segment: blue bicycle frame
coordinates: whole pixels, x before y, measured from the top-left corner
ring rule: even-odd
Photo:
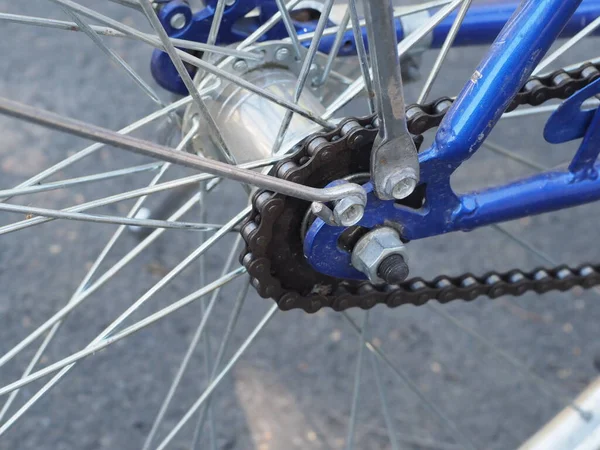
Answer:
[[[592,83],[567,100],[549,120],[545,135],[550,142],[560,142],[586,136],[569,167],[550,171],[505,185],[465,194],[456,194],[450,186],[450,177],[462,163],[474,155],[554,41],[563,31],[582,0],[524,0],[519,9],[505,25],[486,56],[463,89],[441,123],[432,146],[420,154],[421,183],[425,185],[425,204],[417,210],[399,205],[392,201],[381,201],[374,194],[370,183],[365,184],[369,197],[365,215],[359,225],[371,228],[390,221],[400,224],[403,238],[413,240],[460,230],[466,231],[482,226],[579,205],[600,199],[599,165],[596,161],[600,147],[600,114],[597,110],[581,111],[581,105],[585,100],[600,93],[600,80]],[[305,255],[317,270],[330,275],[343,278],[364,279],[365,275],[353,268],[350,262],[350,254],[337,247],[338,239],[345,228],[329,226],[317,218],[307,233],[304,247]]]

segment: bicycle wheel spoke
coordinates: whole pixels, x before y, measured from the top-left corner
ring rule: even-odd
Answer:
[[[333,65],[341,47],[345,33],[349,23],[350,17],[350,5],[348,5],[345,13],[339,25],[338,31],[335,36],[334,42],[330,51],[328,55],[326,63],[321,76],[319,80],[314,84],[321,85],[325,84],[331,72]]]
[[[428,302],[429,308],[456,327],[469,335],[485,346],[502,359],[523,373],[530,377],[541,390],[552,398],[558,397],[562,401],[569,405],[573,409],[579,413],[581,417],[585,420],[590,417],[590,413],[584,410],[571,400],[569,396],[564,395],[558,387],[540,377],[529,367],[499,347],[490,340],[474,330],[468,327],[437,305]]]
[[[155,435],[163,421],[165,415],[190,361],[197,346],[204,332],[209,317],[220,294],[220,288],[214,290],[206,308],[202,315],[201,321],[195,331],[191,341],[179,366],[163,402],[155,419],[143,446],[143,450],[149,449],[151,445]],[[232,247],[227,260],[220,276],[223,277],[228,273],[235,262],[236,256],[236,251],[240,246],[242,239],[240,234]]]
[[[374,102],[375,94],[369,69],[367,54],[364,41],[356,5],[356,0],[349,0],[348,7],[350,13],[351,23],[353,34],[356,44],[357,53],[364,85],[367,95],[367,99],[369,110],[372,115],[375,111],[375,106]]]
[[[150,219],[137,219],[112,216],[65,212],[58,210],[28,206],[15,205],[3,203],[0,203],[0,211],[5,211],[22,214],[39,216],[56,219],[64,219],[76,221],[134,226],[149,228],[157,228],[174,229],[192,231],[212,231],[220,229],[220,225],[188,222],[179,222]]]
[[[519,154],[513,152],[495,143],[490,142],[489,140],[485,140],[482,145],[496,153],[509,158],[519,163],[536,170],[541,171],[547,170],[547,168]]]
[[[501,116],[500,120],[507,119],[522,118],[522,117],[538,115],[542,114],[551,113],[557,110],[562,104],[557,104],[555,105],[550,105],[525,108],[520,109],[506,113]],[[585,101],[582,106],[584,108],[596,108],[600,104],[598,100],[594,99],[590,99]]]
[[[210,379],[212,360],[212,348],[208,331],[202,336],[205,372],[206,380]],[[199,183],[200,198],[198,203],[200,208],[200,220],[205,223],[208,219],[208,209],[206,205],[208,200],[207,195],[207,187],[205,183]],[[210,408],[208,412],[208,440],[211,450],[216,450],[216,438],[213,408]],[[206,268],[205,253],[198,259],[199,267],[199,285],[203,287],[206,283]],[[241,241],[239,233],[228,259],[226,263],[227,269],[222,271],[222,275],[226,274],[233,265],[235,252]],[[200,299],[200,305],[201,315],[205,317],[207,309],[205,296]],[[204,235],[200,233],[199,245],[204,244]],[[221,290],[216,290],[212,295],[216,297]]]
[[[141,11],[141,6],[140,6],[138,1],[136,0],[109,0],[111,1],[118,4],[134,9]]]
[[[394,9],[394,17],[397,18],[406,16],[446,5],[452,2],[454,0],[435,0],[413,5],[400,7]],[[335,26],[324,29],[323,36],[329,36],[337,34],[338,30],[338,26]],[[299,41],[302,42],[310,40],[314,37],[314,32],[308,32],[298,36]],[[362,18],[358,23],[359,27],[362,27],[366,25],[366,21]],[[351,29],[348,25],[345,30],[348,31]]]
[[[537,67],[534,71],[532,75],[538,75],[547,67],[576,44],[594,31],[600,26],[600,16],[590,23],[574,36],[549,56],[544,59]]]
[[[128,167],[128,168],[105,172],[98,173],[93,175],[84,176],[31,186],[4,190],[0,190],[0,197],[13,197],[33,194],[55,190],[68,188],[89,183],[108,180],[125,176],[142,173],[159,169],[164,163],[158,162]]]
[[[244,284],[244,286],[236,299],[227,325],[213,366],[211,375],[209,379],[209,383],[213,381],[218,374],[218,370],[224,357],[226,351],[228,347],[229,341],[235,327],[245,301],[250,286],[250,282]],[[209,397],[206,401],[206,403],[200,411],[198,420],[194,431],[192,443],[192,450],[194,450],[197,446],[203,426],[206,412],[212,401],[212,397]]]
[[[369,311],[365,311],[361,327],[361,331],[358,340],[359,345],[355,371],[354,384],[351,405],[351,409],[348,428],[347,441],[346,450],[352,450],[354,446],[354,440],[358,409],[360,390],[360,386],[362,377],[363,365],[365,342],[368,337],[368,323]]]
[[[145,93],[148,97],[160,106],[165,106],[158,96],[158,95],[135,71],[132,67],[115,52],[107,46],[104,43],[98,34],[81,18],[67,7],[61,6],[62,10],[67,14],[92,41],[99,49],[126,72],[129,76]]]
[[[399,43],[397,48],[399,57],[401,57],[428,34],[458,6],[463,0],[454,0],[435,13],[427,23],[406,37]],[[325,112],[322,117],[327,120],[331,118],[335,113],[362,92],[365,87],[364,77],[359,77],[352,84],[345,89],[335,101],[331,103]]]
[[[42,369],[1,388],[0,395],[4,395],[12,391],[59,370],[62,370],[42,388],[16,413],[0,427],[0,435],[7,431],[19,417],[47,392],[80,360],[113,344],[118,341],[127,337],[162,319],[221,286],[234,280],[245,272],[244,268],[240,267],[227,275],[211,283],[205,287],[183,298],[111,336],[96,341],[85,348]]]
[[[73,22],[39,17],[5,13],[0,13],[0,21],[51,28],[67,31],[84,32],[77,23]],[[171,42],[179,48],[237,57],[252,60],[259,60],[263,58],[256,53],[238,50],[228,47],[221,47],[200,42],[176,38],[170,38]],[[140,41],[139,37],[119,31],[109,26],[102,26],[90,24],[90,28],[97,34],[109,37],[126,38]]]
[[[158,445],[157,450],[164,450],[170,442],[179,431],[189,420],[195,413],[207,400],[216,388],[247,349],[254,340],[268,323],[278,309],[278,305],[274,304],[272,306],[236,352],[221,371],[208,386],[204,392],[179,421],[163,441]]]
[[[283,0],[276,0],[277,7],[281,15],[281,20],[284,24],[293,47],[296,54],[296,58],[301,59],[302,57],[302,48],[296,31],[288,8],[283,4]]]
[[[442,424],[452,433],[457,442],[462,444],[467,448],[474,450],[477,448],[459,429],[454,422],[449,419],[437,406],[427,399],[423,393],[415,384],[406,373],[394,365],[384,352],[367,340],[365,343],[366,348],[376,356],[388,366],[402,383],[411,390],[438,420]],[[357,336],[361,334],[361,330],[357,323],[345,312],[341,312],[343,316]]]
[[[396,450],[400,449],[396,435],[392,419],[390,414],[387,400],[388,396],[384,389],[384,385],[382,380],[380,364],[375,355],[371,354],[369,358],[373,372],[378,392],[380,398],[381,408],[390,441],[391,449]]]
[[[327,23],[333,4],[334,0],[327,0],[324,6],[315,30],[315,35],[305,56],[303,62],[297,81],[293,98],[294,104],[298,103],[304,89],[311,68],[318,49],[323,31]],[[280,148],[291,121],[293,112],[287,110],[283,119],[272,149],[272,154],[276,154]]]
[[[510,232],[503,227],[497,224],[491,226],[493,229],[501,233],[510,239],[529,252],[533,254],[538,258],[553,266],[558,265],[558,262],[545,253],[529,244],[529,243]]]
[[[463,0],[462,6],[461,6],[438,55],[434,63],[434,65],[426,81],[418,98],[417,103],[421,104],[425,102],[438,75],[457,34],[471,5],[472,0]]]

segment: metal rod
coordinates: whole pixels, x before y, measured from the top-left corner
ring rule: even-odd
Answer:
[[[172,149],[129,136],[122,135],[107,129],[75,120],[4,98],[0,98],[0,112],[7,115],[103,143],[136,153],[192,168],[237,181],[309,201],[328,202],[354,194],[366,200],[366,194],[363,188],[357,184],[347,183],[337,186],[321,189],[305,186],[285,180],[276,178],[249,170],[243,169],[213,160],[201,158],[195,155],[184,153],[176,153]]]
[[[472,0],[463,0],[463,4],[459,10],[457,15],[440,51],[432,69],[428,77],[418,98],[417,103],[421,104],[424,103],[431,90],[432,86],[440,72],[442,66],[461,26],[472,2]]]

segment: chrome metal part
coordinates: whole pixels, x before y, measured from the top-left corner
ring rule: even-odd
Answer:
[[[405,263],[408,261],[405,244],[400,240],[398,233],[393,229],[388,227],[384,227],[370,231],[357,242],[352,252],[352,263],[355,268],[366,274],[371,282],[375,284],[383,284],[387,281],[380,277],[380,266],[387,258],[393,255],[398,255],[402,257]]]
[[[234,83],[219,79],[216,87],[202,98],[221,131],[231,154],[223,155],[213,141],[206,130],[201,129],[192,142],[194,149],[210,158],[230,163],[241,164],[271,157],[273,146],[277,136],[278,127],[285,115],[286,109],[240,87]],[[272,42],[256,45],[252,50],[261,52],[265,57],[260,61],[256,61],[227,58],[219,65],[222,69],[242,77],[253,84],[293,102],[295,88],[302,64],[302,60],[297,59],[294,47],[290,42]],[[281,148],[284,153],[306,136],[320,130],[319,125],[298,115],[294,115]],[[300,97],[299,104],[317,115],[322,115],[325,109],[319,98],[322,92],[328,86],[316,87],[307,85]],[[317,53],[310,77],[319,76],[326,62],[326,56]],[[199,72],[194,81],[199,89],[216,81],[212,76]],[[184,116],[184,131],[191,126],[193,117],[199,113],[195,105],[190,105]]]
[[[364,6],[371,52],[373,77],[377,103],[377,109],[380,125],[379,133],[371,155],[371,173],[376,193],[382,200],[401,199],[411,194],[418,184],[419,178],[419,166],[416,147],[408,131],[396,36],[393,25],[393,9],[389,0],[370,0],[365,2]]]

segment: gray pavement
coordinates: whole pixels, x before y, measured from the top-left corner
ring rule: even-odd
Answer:
[[[310,316],[299,312],[279,313],[219,388],[214,410],[218,449],[331,449],[344,448],[358,344],[355,336],[339,314],[327,311]],[[167,319],[81,362],[55,389],[35,406],[0,441],[1,449],[140,449],[200,317],[200,304],[193,304]],[[545,394],[536,384],[477,341],[426,308],[407,307],[392,311],[379,306],[370,315],[372,339],[480,449],[513,449],[565,405],[561,397]],[[4,24],[0,26],[0,95],[116,130],[154,110],[152,102],[82,34]],[[600,308],[597,291],[569,293],[453,304],[444,309],[524,362],[547,381],[560,385],[567,395],[575,396],[596,375],[593,360],[600,349],[596,335]],[[0,238],[0,351],[5,352],[63,305],[111,234],[113,227],[57,221]],[[45,365],[80,349],[197,245],[197,234],[171,231],[71,314],[41,362]],[[531,267],[541,264],[534,256],[489,228],[415,243],[414,274],[432,277],[440,273],[483,272],[492,268]],[[599,207],[591,205],[506,224],[508,229],[562,262],[592,261],[598,257],[596,242]],[[86,141],[0,117],[0,181],[7,188],[87,145]],[[465,448],[389,370],[381,368],[397,438],[405,449]],[[506,121],[493,132],[491,139],[548,167],[567,159],[575,146],[546,146],[540,136],[546,117]],[[390,446],[370,365],[365,364],[356,434],[356,449],[386,449]],[[482,149],[459,175],[455,185],[466,188],[480,187],[531,173],[530,169]],[[35,205],[55,207],[64,206],[145,185],[148,174],[22,199]],[[159,434],[164,437],[205,387],[203,353],[198,349]],[[453,50],[431,97],[455,94],[473,70],[486,49]],[[141,163],[145,159],[106,148],[59,175],[68,177]],[[185,272],[131,318],[137,320],[198,288],[198,266]],[[244,191],[226,182],[213,193],[209,221],[225,221],[244,205]],[[272,303],[253,294],[247,300],[231,346],[236,349]],[[150,49],[126,40],[105,39],[148,81]],[[223,331],[240,283],[224,290],[209,325],[213,352]],[[16,2],[0,0],[0,11],[64,19],[60,10],[48,1]],[[134,10],[89,0],[84,3],[140,28],[148,27]],[[217,278],[233,240],[230,236],[208,254],[209,279]],[[34,350],[34,346],[0,371],[1,385],[17,378]],[[580,45],[559,63],[577,62],[597,50],[597,39]],[[126,235],[106,262],[106,268],[137,243],[135,236]],[[182,431],[171,448],[188,448],[193,425]],[[38,381],[22,390],[17,406],[43,385]],[[98,210],[108,214],[125,214],[128,204],[118,204]],[[19,219],[18,214],[0,214],[1,225]],[[416,98],[419,84],[408,86],[409,97]],[[433,63],[433,55],[425,56],[423,72]],[[157,130],[147,129],[137,135],[152,138]],[[172,177],[187,173],[174,169]]]

